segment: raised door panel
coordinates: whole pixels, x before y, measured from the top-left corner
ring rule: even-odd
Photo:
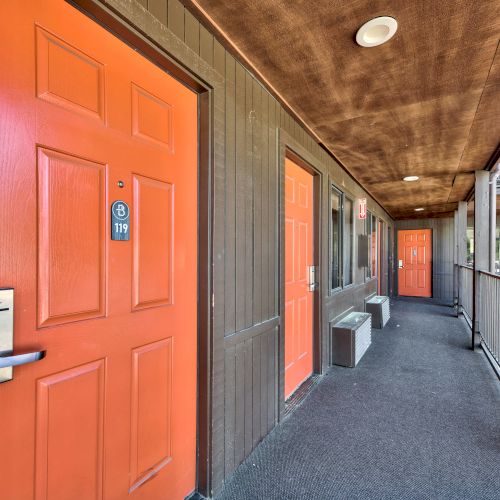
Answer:
[[[286,327],[285,350],[285,369],[289,368],[294,362],[294,347],[296,332],[295,304],[295,300],[290,300],[285,303],[285,321]]]
[[[285,221],[285,242],[287,251],[285,261],[285,284],[292,284],[295,280],[294,263],[295,265],[295,247],[294,243],[295,237],[295,227],[293,219],[287,218]]]
[[[37,53],[37,93],[38,97],[73,111],[96,117],[101,120],[105,120],[105,104],[104,65],[66,42],[37,26],[36,31]]]
[[[295,241],[295,245],[298,250],[298,253],[296,261],[297,265],[297,282],[307,282],[307,276],[308,254],[309,239],[308,222],[298,222],[298,241]]]
[[[138,86],[132,83],[132,131],[133,135],[146,139],[167,148],[170,153],[174,153],[172,116],[173,110],[171,105]]]
[[[172,304],[173,219],[173,184],[141,176],[134,175],[133,187],[134,193],[133,260],[133,305],[135,309]]]
[[[301,332],[304,332],[308,330],[310,324],[309,311],[308,296],[304,296],[298,299],[298,326]],[[310,336],[302,334],[297,336],[298,340],[297,341],[296,357],[299,361],[303,357],[308,354],[309,350],[309,346]]]
[[[92,500],[103,499],[103,446],[105,361],[99,360],[94,362],[70,369],[38,380],[37,386],[35,488],[35,500],[85,499]]]
[[[39,147],[38,154],[38,294],[39,326],[46,326],[102,316],[105,314],[105,217],[104,213],[105,199],[105,166],[77,157]]]
[[[132,354],[131,435],[130,484],[130,493],[157,473],[171,461],[171,432],[173,367],[172,363],[173,347],[173,341],[171,337],[163,340],[134,349]]]

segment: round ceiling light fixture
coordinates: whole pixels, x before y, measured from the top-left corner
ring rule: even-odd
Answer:
[[[419,179],[419,176],[407,176],[403,178],[403,181],[409,182],[416,181]]]
[[[374,47],[383,44],[392,38],[396,32],[398,25],[396,19],[386,16],[371,19],[360,27],[356,34],[356,42],[363,47]]]
[[[418,212],[422,211],[425,209],[421,207],[413,209]]]

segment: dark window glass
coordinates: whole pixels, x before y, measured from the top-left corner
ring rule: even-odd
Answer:
[[[332,212],[331,217],[331,257],[332,289],[340,288],[342,284],[341,279],[341,252],[342,244],[341,239],[342,217],[342,194],[334,188],[332,188],[331,199],[331,208]]]
[[[365,222],[365,226],[367,238],[368,265],[366,269],[366,274],[367,278],[371,278],[371,242],[372,224],[372,220],[371,213],[368,212],[366,218]]]
[[[343,268],[344,286],[352,284],[352,276],[353,244],[354,229],[353,225],[354,221],[353,216],[353,201],[346,197],[344,199],[344,241],[343,264]]]
[[[378,255],[377,240],[377,221],[376,217],[372,214],[371,233],[371,270],[372,268],[371,276],[376,278],[377,272],[377,259]]]
[[[372,278],[376,277],[377,271],[377,255],[378,251],[377,244],[377,217],[369,212],[368,211],[366,221],[366,233],[368,240],[368,258],[367,277]]]

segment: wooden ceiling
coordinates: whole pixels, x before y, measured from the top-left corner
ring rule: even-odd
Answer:
[[[219,30],[264,78],[353,176],[396,218],[415,217],[414,207],[425,207],[418,217],[448,215],[473,187],[474,171],[485,167],[498,146],[500,137],[500,0],[314,0],[185,0],[186,4]],[[356,30],[369,19],[383,15],[395,17],[400,25],[396,34],[386,45],[363,49],[354,42]],[[413,183],[404,183],[402,177],[417,174],[421,179]]]

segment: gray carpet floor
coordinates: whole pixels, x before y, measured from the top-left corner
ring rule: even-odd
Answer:
[[[424,300],[399,299],[391,301],[392,317],[384,330],[373,330],[373,344],[355,369],[334,366],[314,387],[300,406],[268,435],[228,481],[218,500],[241,499],[453,499],[500,500],[500,384],[482,352],[469,350],[470,335],[462,321],[453,316],[453,309]]]

